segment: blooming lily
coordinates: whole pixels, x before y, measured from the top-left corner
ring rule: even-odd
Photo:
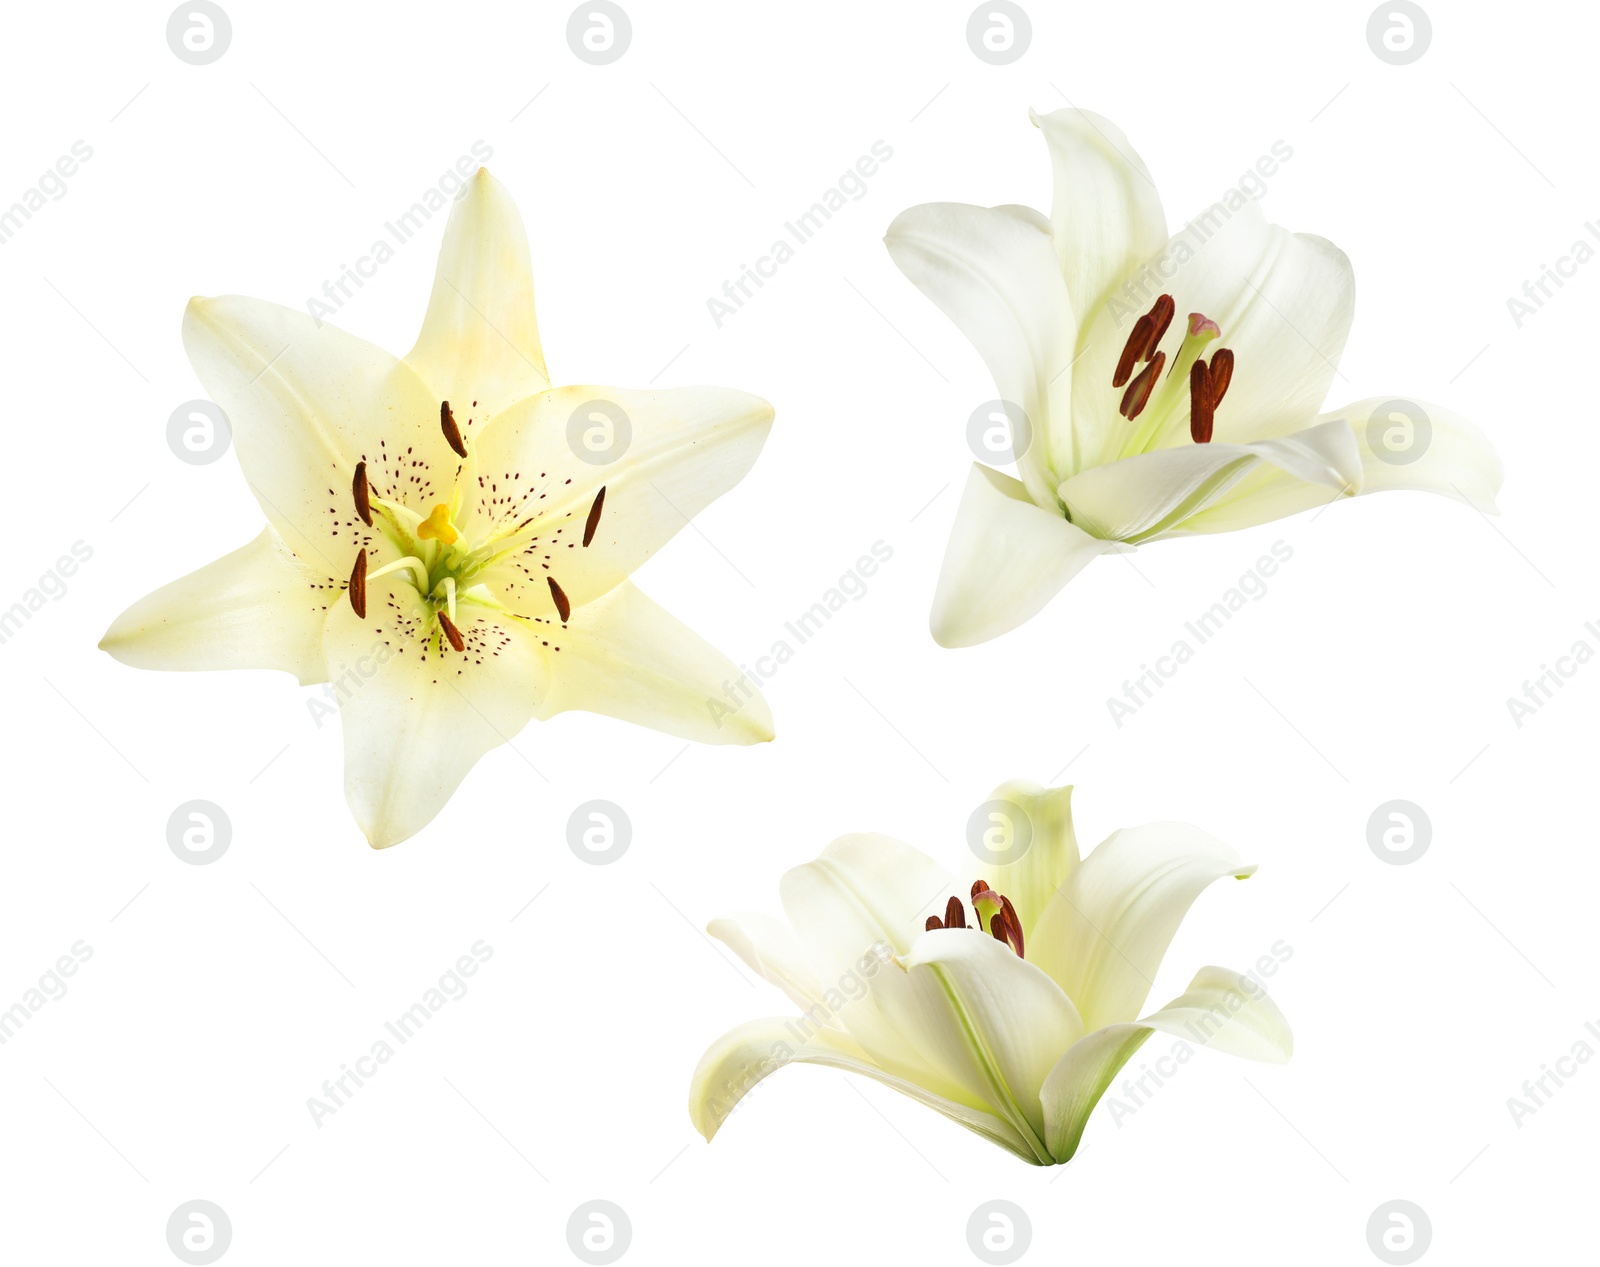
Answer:
[[[962,497],[934,599],[931,630],[943,646],[968,646],[993,638],[1031,618],[1095,557],[1157,539],[1249,527],[1358,493],[1407,488],[1446,494],[1488,512],[1502,480],[1498,458],[1475,426],[1450,410],[1423,402],[1374,397],[1320,415],[1353,318],[1354,284],[1350,260],[1328,241],[1267,224],[1255,203],[1237,188],[1171,236],[1149,171],[1113,123],[1086,111],[1066,109],[1033,119],[1045,136],[1055,174],[1052,215],[1017,206],[922,205],[900,214],[885,238],[895,264],[968,336],[986,362],[1007,408],[1027,418],[1011,437],[1020,480],[975,463]]]
[[[227,412],[241,467],[269,525],[252,543],[141,599],[116,620],[100,645],[126,664],[149,669],[286,669],[303,684],[334,682],[340,694],[348,803],[372,847],[386,847],[415,834],[437,814],[481,755],[516,735],[530,719],[582,708],[708,743],[752,743],[771,739],[771,714],[758,694],[715,723],[707,706],[739,672],[733,664],[634,587],[628,576],[752,466],[772,422],[771,406],[748,394],[705,386],[654,391],[550,386],[536,324],[530,253],[520,217],[506,189],[480,168],[452,207],[421,335],[403,360],[297,311],[244,297],[193,298],[183,319],[184,346],[207,393]]]
[[[799,1060],[861,1073],[913,1098],[1037,1165],[1070,1161],[1093,1109],[1122,1066],[1156,1030],[1253,1060],[1283,1062],[1293,1053],[1288,1024],[1257,981],[1222,967],[1202,967],[1183,994],[1156,1012],[1139,1015],[1171,939],[1196,896],[1215,879],[1254,873],[1229,847],[1188,825],[1163,823],[1116,831],[1080,863],[1071,814],[1071,789],[1016,782],[997,788],[989,807],[1009,849],[990,853],[968,892],[922,852],[885,836],[856,834],[834,841],[817,860],[787,872],[779,888],[787,921],[753,914],[715,920],[708,929],[801,1008],[804,1016],[753,1021],[728,1032],[705,1053],[693,1077],[689,1107],[694,1124],[709,1141],[748,1090],[777,1068]]]

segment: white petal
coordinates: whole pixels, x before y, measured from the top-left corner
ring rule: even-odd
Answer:
[[[1017,822],[995,821],[996,842],[985,847],[1006,860],[982,864],[979,874],[992,888],[1012,901],[1027,940],[1045,907],[1078,864],[1079,852],[1073,827],[1071,808],[1072,786],[1046,788],[1034,782],[1017,780],[1002,784],[990,794],[989,801],[1003,801],[1013,809],[996,811],[1005,821],[1017,816],[1026,826],[1029,844],[1020,857],[1011,857],[1019,840]]]
[[[382,350],[298,311],[240,296],[190,300],[182,332],[189,359],[209,395],[229,416],[233,443],[246,479],[268,519],[289,548],[310,566],[334,576],[348,576],[358,548],[373,541],[373,533],[357,518],[350,488],[357,461],[365,460],[372,495],[398,500],[425,514],[434,503],[447,500],[459,464],[440,431],[439,402],[409,367]]]
[[[508,190],[481,167],[453,204],[442,244],[428,309],[416,344],[405,359],[430,387],[437,401],[450,400],[464,431],[469,417],[480,423],[517,401],[550,388],[536,321],[531,258],[522,221]]]
[[[1362,493],[1406,488],[1434,492],[1460,500],[1484,512],[1494,513],[1496,498],[1503,480],[1503,468],[1494,447],[1474,423],[1452,410],[1427,402],[1378,397],[1359,401],[1323,416],[1328,419],[1348,420],[1360,445],[1363,470]]]
[[[1021,482],[981,464],[973,464],[946,550],[933,605],[931,628],[935,640],[947,648],[976,645],[1016,628],[1041,610],[1082,569],[1099,554],[1119,549],[1117,542],[1095,539],[1057,512],[1042,509],[1032,501]]]
[[[1255,865],[1243,863],[1230,847],[1192,826],[1178,823],[1159,823],[1116,831],[1074,869],[1063,890],[1049,904],[1025,950],[1030,960],[1050,974],[1072,999],[1089,1030],[1137,1017],[1174,933],[1198,894],[1215,880],[1228,876],[1243,878],[1253,874]]]
[[[1134,1023],[1121,1023],[1094,1030],[1066,1052],[1045,1080],[1040,1098],[1046,1126],[1045,1143],[1055,1162],[1066,1163],[1075,1155],[1084,1129],[1097,1103],[1123,1066],[1155,1031],[1150,1027]]]
[[[1050,154],[1055,181],[1051,218],[1055,245],[1074,309],[1082,320],[1144,260],[1155,252],[1167,238],[1165,214],[1147,167],[1119,128],[1104,117],[1078,109],[1063,109],[1032,119],[1042,129]]]
[[[1060,492],[1076,522],[1097,536],[1137,542],[1205,530],[1191,526],[1192,519],[1223,504],[1230,515],[1229,526],[1250,526],[1305,507],[1297,502],[1300,495],[1325,500],[1361,490],[1362,460],[1348,423],[1331,420],[1292,435],[1245,444],[1192,444],[1145,453],[1086,470],[1062,484]],[[1287,504],[1279,496],[1286,488],[1296,494]]]
[[[475,446],[479,495],[462,520],[477,535],[510,533],[523,524],[540,535],[486,579],[517,612],[551,616],[557,611],[546,578],[554,576],[575,609],[613,588],[747,473],[762,448],[774,415],[771,406],[757,397],[729,389],[693,387],[656,391],[576,385],[526,399],[499,416]],[[606,495],[590,546],[581,545],[591,508],[602,488]],[[586,407],[597,400],[622,410],[626,427]],[[598,453],[586,447],[585,435],[604,444]],[[581,460],[580,451],[598,460]]]
[[[926,974],[914,977],[885,955],[905,956],[924,928],[928,913],[941,912],[957,885],[943,869],[918,850],[884,836],[859,834],[836,839],[816,860],[787,871],[779,885],[783,908],[816,975],[825,986],[851,992],[850,1003],[839,1010],[839,1021],[879,1064],[949,1097],[960,1099],[982,1094],[961,1085],[934,1064],[927,1028],[949,1016],[936,981]]]
[[[1140,1023],[1241,1058],[1272,1063],[1286,1063],[1293,1055],[1293,1037],[1285,1017],[1260,984],[1245,975],[1223,967],[1206,966],[1197,973],[1185,993],[1156,1012],[1141,1019]]]
[[[1068,1162],[1076,1152],[1083,1131],[1098,1102],[1124,1064],[1155,1031],[1160,1030],[1191,1042],[1251,1060],[1285,1062],[1292,1056],[1293,1039],[1285,1019],[1260,986],[1242,975],[1220,967],[1202,967],[1185,993],[1164,1008],[1136,1022],[1121,1022],[1094,1031],[1067,1052],[1045,1080],[1042,1096],[1047,1145],[1056,1163]]]
[[[955,1101],[883,1070],[851,1039],[833,1030],[810,1031],[803,1021],[772,1018],[749,1022],[725,1034],[702,1056],[691,1081],[689,1112],[695,1127],[709,1142],[748,1092],[768,1075],[793,1062],[812,1063],[864,1075],[941,1112],[950,1119],[1030,1161],[1037,1161],[1032,1151],[1007,1123],[978,1107]]]
[[[957,204],[927,204],[904,211],[890,226],[885,240],[894,263],[965,333],[989,367],[1001,399],[1022,409],[1028,418],[1027,443],[1017,462],[1023,479],[1040,505],[1054,508],[1056,483],[1076,467],[1072,450],[1070,371],[1076,328],[1071,302],[1059,272],[1050,236],[1010,208],[986,208]],[[1023,447],[1014,428],[1011,445]]]
[[[436,816],[483,753],[512,740],[536,711],[548,683],[549,656],[537,631],[520,620],[499,615],[477,604],[458,603],[456,623],[467,645],[459,654],[435,637],[422,641],[437,626],[410,585],[393,573],[367,585],[367,620],[357,618],[347,600],[336,603],[330,612],[325,643],[330,675],[339,692],[344,735],[346,796],[355,817],[373,848],[388,847],[415,834]],[[463,817],[464,831],[477,820]]]
[[[766,742],[773,737],[772,717],[765,699],[736,665],[627,581],[574,611],[558,639],[560,650],[551,657],[551,684],[537,714],[542,720],[573,709],[599,713],[699,742],[719,744]]]
[[[730,947],[754,972],[780,988],[820,1025],[832,1021],[832,1011],[822,1003],[823,988],[807,960],[803,949],[793,929],[783,920],[759,913],[746,912],[713,920],[707,926],[708,933]]]
[[[1189,444],[1189,367],[1172,365],[1192,311],[1218,323],[1222,334],[1201,353],[1209,357],[1220,347],[1234,350],[1235,366],[1230,386],[1215,415],[1214,442],[1243,443],[1308,427],[1326,397],[1346,342],[1354,311],[1354,276],[1347,257],[1324,238],[1290,232],[1266,222],[1253,202],[1229,214],[1219,203],[1178,233],[1084,326],[1079,345],[1084,354],[1075,368],[1074,413],[1081,428],[1102,419],[1110,428],[1098,462],[1150,448]],[[1145,413],[1130,423],[1117,415],[1124,389],[1112,387],[1115,367],[1131,329],[1160,293],[1172,294],[1177,313],[1161,345],[1168,358],[1168,371]],[[1161,404],[1169,379],[1172,405],[1157,437],[1131,449],[1130,442],[1163,414]]]
[[[322,639],[329,603],[340,600],[343,584],[297,559],[269,526],[251,543],[140,599],[117,618],[99,645],[118,660],[133,667],[164,670],[279,669],[294,674],[303,686],[328,680]]]
[[[986,1099],[1025,1137],[1043,1142],[1045,1127],[1038,1097],[1046,1077],[1065,1051],[1084,1034],[1084,1027],[1071,1001],[1041,969],[1016,955],[1008,946],[980,930],[943,928],[923,932],[904,961],[910,974],[931,973],[941,984],[951,1013],[932,1017],[925,1032],[939,1044],[928,1055],[962,1085],[983,1090]]]

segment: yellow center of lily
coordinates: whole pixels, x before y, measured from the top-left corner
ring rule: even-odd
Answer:
[[[420,522],[416,530],[417,537],[422,540],[438,540],[445,545],[454,545],[459,537],[459,532],[451,521],[449,506],[443,502],[434,506],[428,518]]]

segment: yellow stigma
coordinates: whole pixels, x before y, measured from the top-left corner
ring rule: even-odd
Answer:
[[[446,545],[452,545],[457,541],[459,533],[450,520],[450,512],[447,504],[442,503],[435,505],[429,517],[418,524],[417,533],[418,538],[423,540],[436,539]]]

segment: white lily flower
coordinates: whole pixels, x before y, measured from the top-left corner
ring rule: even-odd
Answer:
[[[982,866],[968,908],[952,892],[963,891],[938,864],[911,846],[874,834],[837,839],[817,860],[787,872],[779,888],[788,922],[756,914],[718,919],[708,929],[803,1010],[803,1017],[756,1020],[728,1032],[705,1053],[692,1079],[689,1108],[696,1127],[709,1141],[744,1095],[774,1070],[797,1060],[861,1073],[919,1101],[1036,1165],[1070,1161],[1091,1113],[1123,1065],[1156,1030],[1256,1061],[1284,1062],[1293,1054],[1289,1025],[1256,980],[1224,968],[1202,967],[1182,996],[1146,1016],[1139,1015],[1170,941],[1196,896],[1214,880],[1254,874],[1230,848],[1190,825],[1163,823],[1116,831],[1080,863],[1071,817],[1071,790],[1020,782],[1002,785],[992,797],[1031,823],[1031,844],[1013,860]]]
[[[1000,635],[1032,617],[1095,557],[1162,538],[1246,528],[1358,493],[1408,487],[1446,494],[1488,512],[1502,479],[1495,451],[1471,422],[1438,405],[1375,396],[1320,415],[1353,318],[1354,284],[1350,260],[1328,241],[1267,224],[1254,202],[1236,189],[1171,237],[1150,172],[1113,123],[1071,108],[1033,118],[1044,134],[1054,170],[1054,203],[1049,218],[1029,208],[928,204],[900,214],[885,237],[893,261],[967,335],[987,363],[1003,400],[1024,412],[1029,426],[1014,439],[1020,480],[975,463],[963,494],[934,599],[931,627],[941,645],[966,647]]]
[[[133,667],[178,670],[269,668],[340,688],[348,803],[373,848],[409,838],[437,814],[478,759],[536,719],[582,708],[708,743],[756,743],[772,738],[770,711],[758,694],[729,716],[714,720],[708,706],[741,671],[631,584],[629,575],[753,466],[774,416],[765,400],[719,387],[631,390],[595,386],[551,387],[536,325],[530,252],[521,220],[508,192],[481,168],[451,210],[421,336],[403,360],[298,311],[238,296],[191,300],[183,322],[185,349],[209,396],[227,412],[241,467],[269,524],[254,542],[138,601],[115,621],[100,646]]]

